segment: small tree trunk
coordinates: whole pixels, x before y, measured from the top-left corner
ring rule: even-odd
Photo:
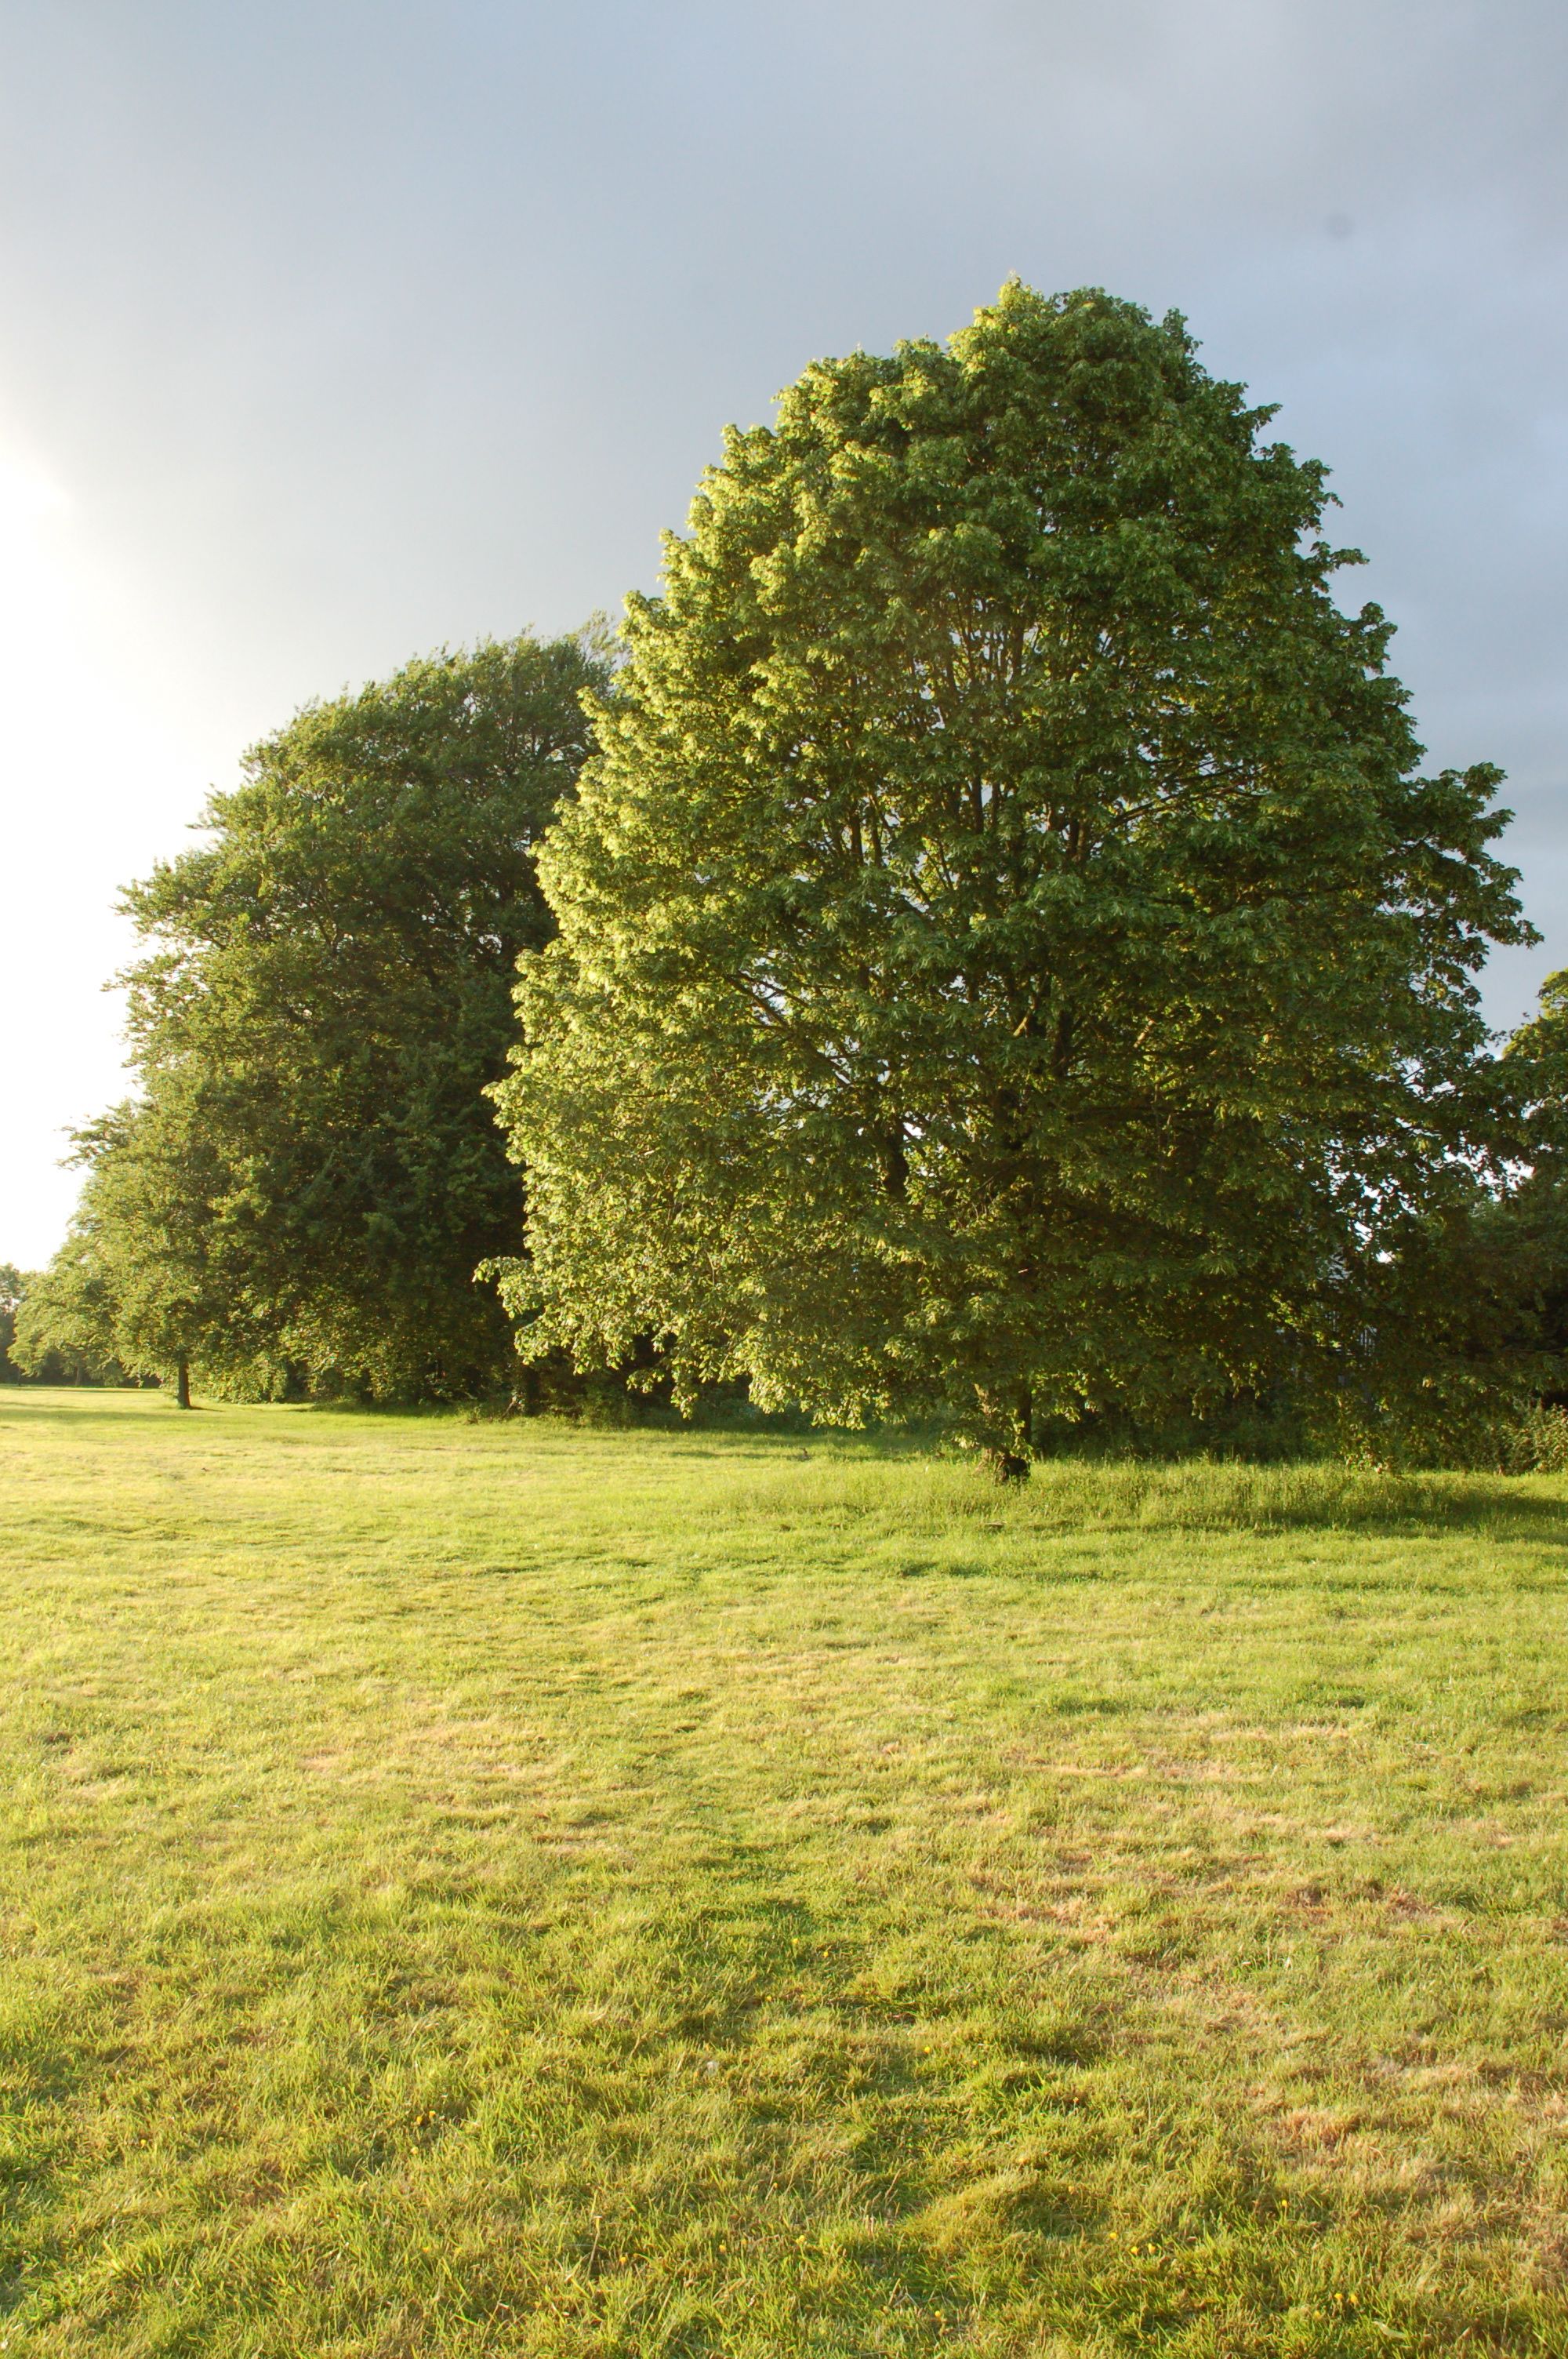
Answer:
[[[188,1362],[181,1357],[177,1365],[177,1406],[183,1410],[189,1410],[192,1406]]]
[[[1028,1383],[1021,1380],[1008,1394],[981,1395],[981,1405],[995,1437],[983,1448],[982,1462],[999,1483],[1011,1484],[1029,1479],[1033,1448],[1032,1392]]]

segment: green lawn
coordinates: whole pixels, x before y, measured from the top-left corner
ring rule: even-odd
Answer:
[[[248,1408],[178,1413],[157,1397],[0,1391],[4,1812],[0,1821],[0,2354],[623,2354],[1568,2353],[1568,1482],[1227,1469],[1043,1468],[1023,1495],[999,1495],[966,1468],[862,1445]]]

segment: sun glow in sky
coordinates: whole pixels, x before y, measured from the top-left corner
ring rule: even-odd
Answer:
[[[115,1003],[103,987],[131,945],[112,908],[119,886],[177,840],[202,783],[191,754],[136,688],[135,598],[96,556],[70,494],[26,447],[0,442],[0,764],[5,783],[4,1040],[3,1190],[7,1228],[0,1257],[36,1266],[59,1244],[78,1182],[58,1159],[70,1150],[64,1126],[85,1121],[124,1092]]]
[[[0,0],[0,785],[5,886],[0,938],[0,1258],[36,1265],[59,1243],[75,1191],[63,1134],[124,1092],[111,977],[132,948],[114,904],[123,885],[181,847],[211,785],[232,784],[243,749],[300,705],[443,643],[574,624],[655,579],[660,527],[678,524],[726,419],[752,422],[814,355],[954,330],[1014,270],[1046,290],[1092,283],[1190,319],[1208,366],[1281,405],[1277,431],[1332,466],[1342,534],[1372,559],[1347,594],[1380,598],[1400,626],[1392,653],[1434,765],[1498,760],[1541,951],[1498,960],[1487,985],[1494,1022],[1517,1022],[1568,940],[1568,9],[1539,0],[797,0],[784,12],[714,0],[572,10],[519,0],[277,0],[247,11],[195,0],[77,0],[51,8]]]

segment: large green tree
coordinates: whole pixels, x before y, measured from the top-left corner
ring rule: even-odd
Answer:
[[[1387,1319],[1390,1280],[1487,1147],[1474,1074],[1485,1038],[1472,978],[1488,943],[1528,932],[1496,858],[1495,769],[1423,776],[1380,613],[1336,604],[1324,469],[1265,438],[1269,413],[1202,370],[1184,328],[1092,290],[1048,299],[1014,282],[953,340],[816,364],[782,397],[774,426],[732,432],[665,558],[663,595],[630,602],[627,667],[577,801],[555,825],[539,864],[560,937],[523,962],[523,1048],[498,1099],[530,1180],[529,1250],[505,1285],[527,1351],[615,1363],[653,1335],[681,1387],[743,1375],[757,1397],[842,1419],[934,1407],[958,1415],[1016,1472],[1044,1413],[1201,1401],[1352,1356],[1368,1288]]]
[[[514,960],[553,930],[534,868],[536,841],[575,779],[589,741],[581,692],[609,687],[609,640],[592,630],[545,645],[528,636],[420,660],[358,693],[310,707],[248,756],[241,787],[211,799],[201,843],[158,868],[125,897],[147,951],[128,973],[131,1041],[141,1096],[83,1141],[89,1172],[82,1213],[57,1275],[57,1290],[107,1304],[117,1355],[232,1383],[296,1377],[387,1397],[454,1393],[488,1382],[507,1359],[510,1340],[492,1291],[472,1282],[477,1262],[515,1238],[523,1196],[481,1091],[504,1065]]]

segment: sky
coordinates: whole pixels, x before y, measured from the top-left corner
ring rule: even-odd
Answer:
[[[0,1],[0,1258],[37,1266],[59,1243],[76,1190],[64,1136],[126,1091],[113,976],[134,951],[115,895],[187,842],[210,788],[233,783],[243,750],[310,699],[387,672],[416,652],[534,626],[551,634],[656,582],[661,529],[678,527],[725,422],[752,423],[813,357],[956,330],[1013,271],[1046,291],[1090,284],[1188,318],[1208,367],[1281,406],[1276,433],[1332,467],[1340,537],[1368,553],[1347,595],[1378,597],[1400,626],[1393,651],[1433,766],[1498,761],[1516,818],[1506,840],[1543,944],[1495,958],[1486,989],[1494,1025],[1518,1023],[1568,941],[1568,11],[1553,0],[600,0],[589,10],[520,0]]]

